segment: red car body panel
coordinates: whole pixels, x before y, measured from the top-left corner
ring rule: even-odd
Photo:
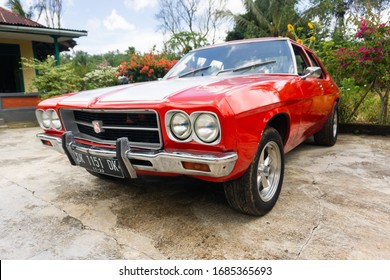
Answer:
[[[283,138],[285,154],[322,128],[339,96],[338,88],[326,72],[321,64],[323,71],[321,79],[312,78],[306,79],[294,74],[260,74],[246,75],[171,79],[153,82],[134,84],[90,91],[79,94],[69,94],[42,101],[37,108],[45,110],[51,108],[57,111],[64,108],[113,110],[122,109],[144,109],[153,110],[158,113],[164,150],[168,152],[185,151],[198,153],[227,152],[237,152],[238,158],[233,170],[229,175],[221,177],[212,177],[197,175],[191,175],[207,181],[221,182],[237,178],[246,171],[256,152],[264,129],[275,116],[282,116],[287,122],[286,134]],[[188,114],[199,111],[213,112],[219,118],[221,129],[221,139],[217,145],[204,145],[195,141],[185,142],[173,141],[169,136],[166,128],[165,117],[170,110],[182,110]],[[47,135],[60,137],[64,131],[46,130]],[[132,93],[146,91],[144,99]],[[175,175],[158,172],[138,172],[159,175]],[[158,91],[152,98],[147,98],[146,94]]]

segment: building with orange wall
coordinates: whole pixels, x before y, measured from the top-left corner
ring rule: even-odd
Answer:
[[[41,24],[21,16],[0,6],[0,118],[4,122],[9,122],[30,121],[35,119],[34,112],[34,108],[38,101],[38,94],[31,89],[31,84],[33,77],[38,74],[32,69],[27,69],[22,66],[21,61],[21,57],[30,58],[44,59],[49,55],[53,55],[56,59],[58,65],[60,62],[60,52],[69,50],[76,45],[74,39],[83,36],[87,36],[87,31],[81,30],[60,29],[56,28],[49,28]]]

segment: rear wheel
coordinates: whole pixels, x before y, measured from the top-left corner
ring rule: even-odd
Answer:
[[[231,181],[225,182],[224,187],[226,197],[229,204],[235,209],[247,214],[260,216],[265,214],[273,208],[279,196],[283,182],[284,170],[284,155],[283,144],[280,134],[273,128],[267,126],[264,131],[256,154],[252,162],[247,170],[242,177]]]
[[[322,129],[314,135],[314,139],[316,144],[324,146],[332,146],[336,144],[338,133],[338,123],[339,119],[338,110],[338,103],[335,103],[331,114],[324,125]]]

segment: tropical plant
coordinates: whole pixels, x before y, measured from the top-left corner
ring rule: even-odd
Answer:
[[[122,62],[122,64],[118,66],[116,75],[117,77],[124,76],[128,77],[131,83],[149,81],[156,80],[163,77],[172,67],[177,61],[168,59],[166,54],[155,54],[152,52],[142,55],[138,53],[131,54],[129,62]]]
[[[337,71],[341,72],[343,76],[353,78],[357,86],[365,87],[365,92],[357,103],[349,118],[351,119],[368,94],[372,91],[378,94],[381,104],[378,116],[378,123],[383,124],[387,121],[390,90],[390,27],[389,23],[381,23],[378,16],[368,12],[365,17],[360,19],[357,23],[356,41],[350,46],[338,49],[335,53],[336,60],[338,63]]]
[[[309,21],[306,28],[302,27],[299,27],[295,28],[292,24],[288,24],[287,27],[287,31],[286,36],[298,42],[298,43],[306,45],[308,47],[313,49],[314,44],[317,40],[316,35],[316,28],[317,24]]]
[[[10,8],[14,12],[24,17],[29,19],[33,19],[35,13],[36,17],[34,20],[38,21],[41,16],[43,15],[45,19],[47,26],[54,28],[61,28],[61,16],[63,12],[62,7],[62,0],[36,0],[28,1],[28,7],[23,5],[22,1],[18,0],[8,0],[5,5]]]
[[[297,23],[301,20],[296,10],[296,6],[299,1],[295,0],[289,0],[285,1],[279,0],[243,0],[246,11],[246,13],[242,15],[236,15],[229,11],[224,13],[225,16],[232,18],[235,22],[235,26],[233,30],[229,32],[226,39],[229,40],[241,39],[257,37],[276,37],[285,35],[287,31],[287,25],[290,23]]]
[[[337,43],[345,41],[348,34],[348,28],[347,24],[348,18],[352,15],[361,14],[365,14],[371,11],[376,13],[379,17],[389,6],[390,0],[310,0],[310,6],[304,11],[303,16],[313,19],[315,18],[319,21],[323,23],[324,27],[322,30],[324,38],[326,37],[330,37]]]
[[[33,6],[30,6],[26,9],[22,4],[20,0],[9,0],[6,2],[6,6],[12,10],[14,12],[26,18],[31,19],[32,19],[33,15]]]
[[[33,69],[37,71],[37,75],[32,79],[32,83],[30,91],[38,90],[39,96],[44,99],[61,94],[66,93],[72,92],[81,89],[81,85],[82,79],[74,73],[73,65],[69,63],[56,66],[56,62],[54,58],[49,55],[46,60],[42,61],[37,60],[32,58],[28,59],[26,58],[22,58],[23,67]]]
[[[194,34],[190,32],[181,32],[179,33],[174,35],[167,41],[166,46],[166,47],[168,51],[174,53],[178,56],[180,57],[192,50],[198,48],[207,44],[207,40],[202,35],[198,33]]]
[[[83,79],[84,84],[83,88],[86,89],[93,89],[105,87],[114,86],[119,84],[119,81],[115,74],[117,72],[117,68],[116,67],[106,66],[101,66],[91,72],[87,73]]]

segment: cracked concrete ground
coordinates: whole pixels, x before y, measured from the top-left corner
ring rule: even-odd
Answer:
[[[390,259],[390,137],[340,135],[338,143],[332,148],[318,147],[309,142],[303,144],[286,156],[285,180],[279,201],[271,212],[263,217],[249,217],[234,211],[226,203],[221,185],[201,182],[186,177],[170,178],[145,177],[134,181],[108,180],[98,179],[80,168],[71,166],[67,161],[66,157],[41,145],[35,137],[40,128],[0,129],[0,259]]]

